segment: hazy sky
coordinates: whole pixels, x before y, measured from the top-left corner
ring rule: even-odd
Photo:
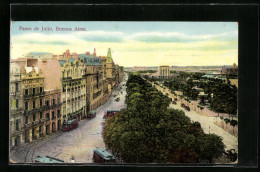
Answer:
[[[18,58],[30,52],[49,52],[55,54],[61,54],[68,48],[71,52],[84,53],[88,51],[92,52],[95,47],[98,56],[106,56],[108,48],[111,48],[114,61],[120,65],[127,66],[147,66],[170,65],[188,66],[193,65],[197,66],[202,65],[231,65],[238,62],[238,27],[236,22],[105,22],[100,22],[12,22],[11,27],[11,58]],[[72,31],[56,31],[56,27],[63,28],[72,28]],[[74,31],[75,27],[85,28],[87,31]],[[42,31],[42,27],[47,27],[52,28],[52,31]],[[36,27],[40,28],[37,32],[33,29]],[[33,30],[24,30],[25,27]]]

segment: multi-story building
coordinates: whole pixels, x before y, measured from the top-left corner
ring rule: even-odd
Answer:
[[[62,125],[61,108],[62,103],[61,102],[61,93],[60,89],[55,90],[55,89],[53,90],[45,90],[45,96],[41,105],[42,106],[44,107],[43,115],[45,118],[45,128],[43,128],[43,132],[41,133],[44,137],[45,133],[47,135],[53,133],[54,133],[58,130],[60,130]]]
[[[45,77],[44,82],[45,87],[44,88],[45,95],[43,100],[41,100],[41,106],[44,106],[43,115],[45,118],[45,126],[43,130],[42,135],[47,135],[53,133],[57,132],[56,131],[61,129],[63,120],[62,118],[61,111],[62,102],[61,99],[61,85],[60,74],[61,76],[60,65],[58,61],[59,60],[46,58],[44,59],[39,59],[38,66],[40,70],[41,70]]]
[[[159,70],[158,68],[159,74],[159,78],[161,78],[166,79],[170,77],[170,67],[168,66],[159,66]]]
[[[86,85],[86,91],[87,97],[86,101],[87,107],[87,112],[91,111],[96,109],[103,104],[103,99],[102,101],[103,93],[103,78],[102,61],[100,58],[95,56],[96,55],[95,52],[91,55],[91,54],[87,52],[86,54],[79,54],[79,59],[85,64],[84,77],[85,75]]]
[[[24,139],[22,134],[23,132],[23,125],[22,127],[23,121],[23,116],[24,112],[22,106],[21,84],[22,80],[21,79],[21,70],[19,65],[11,62],[10,67],[10,97],[9,101],[10,107],[10,114],[9,118],[10,124],[10,147],[17,146],[18,146],[24,142]]]
[[[109,92],[108,85],[108,80],[106,76],[106,61],[107,57],[105,56],[100,56],[99,58],[101,59],[102,63],[103,79],[103,104],[105,104],[110,96],[111,94],[111,88]]]
[[[27,66],[25,71],[22,75],[22,91],[24,107],[24,126],[25,134],[24,132],[25,142],[30,142],[40,137],[44,126],[44,117],[42,114],[41,100],[44,98],[44,76],[42,72],[40,71],[37,72],[34,66]],[[30,59],[27,59],[27,65],[28,63]]]
[[[85,115],[86,117],[86,81],[83,77],[85,69],[85,64],[75,58],[68,58],[65,60],[58,60],[60,65],[61,71],[61,88],[62,86],[61,94],[61,98],[63,103],[62,106],[62,115],[64,120],[74,119],[81,120]]]

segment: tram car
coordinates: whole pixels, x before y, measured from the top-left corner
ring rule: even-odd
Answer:
[[[106,110],[104,115],[103,117],[105,120],[105,118],[114,116],[116,113],[120,112],[120,109],[110,109]]]
[[[96,116],[96,111],[91,111],[87,114],[87,118],[90,119],[97,117]]]
[[[69,131],[74,129],[78,127],[78,121],[75,119],[71,119],[73,120],[69,120],[63,123],[63,131]]]
[[[95,148],[93,152],[93,159],[94,163],[115,163],[115,157],[113,155],[101,148]]]
[[[59,159],[47,156],[37,156],[36,160],[35,158],[35,163],[64,163],[64,161]]]

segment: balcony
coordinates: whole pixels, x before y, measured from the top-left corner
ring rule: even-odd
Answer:
[[[10,111],[10,115],[14,115],[20,113],[22,113],[24,111],[22,107],[14,109],[12,109]]]
[[[28,99],[29,98],[41,96],[44,96],[45,92],[41,92],[39,93],[35,93],[27,95],[24,95],[24,98]]]
[[[63,76],[62,81],[68,81],[72,79],[72,77],[64,77]]]
[[[40,121],[33,121],[32,124],[34,126],[40,123],[38,122]]]
[[[46,119],[46,121],[45,125],[49,125],[50,123],[50,119]]]
[[[32,127],[32,123],[28,123],[24,125],[24,128],[28,128]]]
[[[41,119],[40,118],[39,123],[44,123],[45,121],[45,119]]]

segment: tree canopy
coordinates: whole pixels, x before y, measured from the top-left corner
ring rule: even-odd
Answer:
[[[211,134],[204,134],[199,122],[193,122],[180,110],[169,108],[170,99],[157,90],[150,84],[137,75],[131,74],[126,84],[127,88],[127,93],[126,100],[127,108],[118,113],[114,116],[106,119],[106,124],[103,131],[104,140],[108,147],[119,156],[123,158],[126,162],[133,163],[195,163],[203,161],[209,162],[213,162],[213,159],[221,156],[224,151],[224,145],[221,137]]]

